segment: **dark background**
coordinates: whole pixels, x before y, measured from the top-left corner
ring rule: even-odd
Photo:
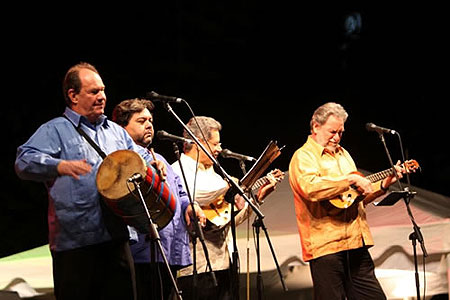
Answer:
[[[449,181],[450,161],[447,155],[449,132],[447,107],[448,53],[445,11],[442,7],[383,4],[336,5],[311,8],[298,4],[274,3],[264,4],[257,1],[238,1],[216,4],[204,0],[186,4],[179,1],[143,8],[129,9],[119,6],[106,14],[105,9],[87,8],[76,10],[70,15],[30,10],[26,13],[20,10],[14,11],[12,20],[3,26],[3,75],[7,78],[4,90],[2,119],[5,148],[1,174],[2,190],[0,205],[0,257],[47,243],[46,209],[47,199],[43,184],[19,180],[14,171],[15,151],[41,124],[61,114],[65,108],[60,85],[68,67],[81,61],[88,61],[97,67],[105,83],[108,100],[106,113],[110,117],[113,107],[123,99],[138,97],[153,90],[161,94],[181,97],[187,101],[195,114],[214,117],[223,124],[222,136],[223,148],[257,157],[271,139],[286,147],[272,165],[286,171],[293,152],[304,143],[309,132],[309,122],[314,109],[328,101],[340,102],[350,114],[342,143],[350,152],[359,168],[374,172],[390,168],[383,145],[375,132],[366,132],[365,123],[370,122],[399,131],[406,156],[419,162],[423,172],[410,176],[413,185],[449,196]],[[154,112],[156,130],[162,129],[181,136],[182,126],[158,103]],[[347,36],[343,25],[346,16],[355,12],[361,15],[362,27],[359,33]],[[397,136],[385,135],[387,145],[394,161],[402,159]],[[155,149],[173,163],[174,157],[170,142],[154,140]],[[221,159],[223,167],[233,176],[242,176],[237,161]],[[172,104],[174,111],[186,122],[191,116],[185,104]]]

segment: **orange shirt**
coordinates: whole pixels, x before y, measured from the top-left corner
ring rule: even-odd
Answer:
[[[294,153],[289,166],[289,180],[294,196],[297,223],[302,245],[302,251],[304,262],[315,258],[345,250],[358,248],[364,245],[373,246],[373,241],[366,218],[363,201],[355,203],[345,209],[338,209],[328,202],[351,187],[346,175],[357,170],[353,159],[345,149],[339,146],[334,154],[316,142],[309,136],[306,143]],[[380,189],[381,181],[376,191],[364,199],[377,197],[385,193]]]

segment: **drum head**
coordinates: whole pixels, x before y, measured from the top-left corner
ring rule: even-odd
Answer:
[[[111,200],[119,199],[129,194],[130,190],[133,191],[135,187],[127,182],[128,178],[129,178],[136,173],[140,173],[144,179],[146,175],[146,164],[142,157],[137,153],[131,150],[118,150],[108,155],[104,160],[100,166],[96,177],[98,192],[104,197]]]

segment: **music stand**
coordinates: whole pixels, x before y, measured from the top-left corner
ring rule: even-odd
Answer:
[[[400,187],[400,191],[397,191],[392,198],[388,198],[386,203],[394,202],[389,205],[392,205],[401,198],[403,198],[406,206],[407,212],[409,216],[413,226],[413,232],[409,235],[409,239],[412,241],[415,270],[416,297],[419,300],[421,299],[420,294],[420,284],[419,280],[418,267],[416,245],[417,245],[416,241],[419,241],[424,257],[428,256],[425,246],[423,237],[421,233],[420,228],[415,221],[414,217],[410,208],[409,204],[412,198],[417,192],[410,191],[408,187],[403,188],[394,166],[393,162],[384,138],[383,132],[379,132],[379,136],[384,148],[393,172],[397,180],[398,186]],[[399,133],[395,132],[400,140],[400,144],[402,151],[402,156],[404,161],[403,149]],[[409,186],[409,175],[406,171],[406,176]]]
[[[401,199],[407,196],[409,192],[407,191],[392,191],[385,197],[380,201],[378,202],[373,202],[373,205],[376,206],[391,206],[398,202]]]
[[[277,145],[277,141],[270,141],[268,145],[267,145],[265,149],[257,160],[252,166],[250,170],[246,173],[240,181],[240,185],[241,185],[244,191],[248,191],[253,185],[261,176],[272,162],[280,155],[283,147],[280,149]]]
[[[251,189],[256,180],[260,178],[262,174],[275,159],[281,154],[281,150],[284,146],[280,148],[277,145],[276,141],[270,141],[266,148],[255,163],[239,182],[245,192],[251,192]],[[262,299],[262,294],[263,290],[262,283],[261,264],[259,236],[260,232],[260,228],[262,228],[264,232],[276,266],[284,291],[287,291],[283,277],[270,239],[266,228],[262,220],[259,216],[256,216],[252,226],[255,228],[256,242],[257,270],[257,277],[256,275],[257,285],[258,299]]]

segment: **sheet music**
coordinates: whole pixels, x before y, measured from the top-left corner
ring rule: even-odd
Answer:
[[[269,166],[281,153],[281,149],[277,145],[277,141],[270,141],[268,145],[248,172],[244,175],[240,181],[240,184],[243,190],[246,191],[252,187],[256,180],[258,180],[261,176],[266,170]]]

